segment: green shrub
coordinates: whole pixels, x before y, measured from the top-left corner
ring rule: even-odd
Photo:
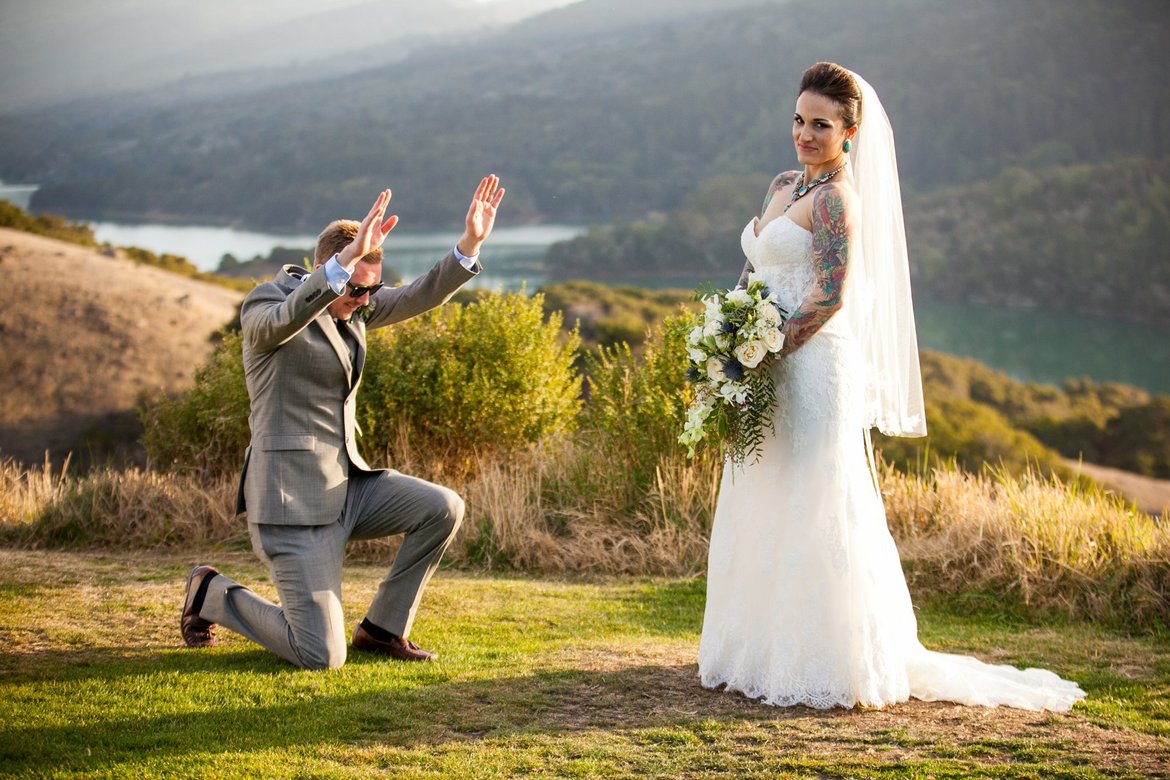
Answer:
[[[239,333],[226,333],[208,360],[196,373],[193,388],[178,397],[157,399],[142,404],[141,415],[144,429],[143,440],[149,458],[156,467],[184,470],[191,469],[221,474],[239,470],[250,438],[248,422],[249,404],[242,363],[242,339]]]
[[[611,346],[624,341],[637,351],[649,327],[678,312],[682,305],[697,307],[689,290],[653,290],[624,286],[615,287],[588,281],[579,280],[546,285],[541,289],[546,315],[561,311],[567,325],[578,327],[583,350],[592,349],[599,345]]]
[[[120,248],[121,254],[129,260],[137,264],[155,267],[171,273],[215,284],[242,292],[249,292],[255,284],[249,279],[229,277],[202,271],[185,257],[166,253],[160,255],[148,249],[130,246]]]
[[[572,430],[578,410],[581,382],[572,364],[578,340],[575,332],[561,334],[561,315],[542,316],[543,296],[520,293],[491,294],[465,306],[449,304],[398,325],[369,334],[369,351],[357,415],[363,430],[363,450],[368,454],[393,449],[401,425],[415,450],[469,455],[480,450],[508,451]]]
[[[915,473],[952,461],[966,471],[978,473],[986,463],[1003,469],[1012,474],[1022,474],[1037,466],[1046,474],[1064,474],[1065,470],[1057,453],[1047,448],[1028,433],[1015,428],[998,412],[990,406],[966,399],[928,396],[926,406],[928,436],[920,438],[893,438],[875,435],[875,446],[881,450],[884,459],[900,470]]]
[[[646,324],[641,318],[631,313],[624,313],[619,315],[599,318],[595,324],[597,340],[600,345],[610,346],[622,343],[640,343],[644,336]]]
[[[1082,414],[1062,419],[1045,416],[1039,419],[1028,421],[1024,428],[1042,443],[1070,457],[1079,458],[1092,463],[1103,463],[1102,456],[1099,450],[1099,446],[1104,426],[1094,418]]]
[[[1146,405],[1124,409],[1114,419],[1110,420],[1101,436],[1099,446],[1106,462],[1124,469],[1163,479],[1170,478],[1170,396],[1158,396]]]
[[[956,455],[961,465],[970,462],[981,449],[992,453],[1015,446],[1003,426],[1016,428],[1023,457],[1005,453],[1003,465],[1018,475],[1018,467],[1032,459],[1038,443],[1050,449],[1039,462],[1055,463],[1055,454],[1154,475],[1166,428],[1152,408],[1150,396],[1145,390],[1117,383],[1077,379],[1066,380],[1061,387],[1013,380],[1008,375],[972,360],[923,350],[921,357],[925,395],[947,407],[947,419],[940,419],[942,436],[932,438],[930,448],[933,463]],[[902,469],[924,452],[914,443],[891,443],[886,455]],[[1122,425],[1126,431],[1115,435],[1106,432],[1110,425]],[[1143,424],[1117,423],[1122,414],[1128,419],[1144,419]],[[998,419],[987,417],[987,410],[994,410]]]
[[[593,457],[607,464],[603,470],[594,462],[586,477],[601,481],[595,489],[619,501],[618,505],[630,510],[657,488],[665,463],[684,464],[686,448],[678,440],[685,418],[685,410],[690,391],[686,382],[687,360],[684,345],[689,318],[674,315],[646,333],[642,355],[636,356],[625,342],[586,354],[589,396],[582,418],[582,441]]]
[[[0,200],[0,227],[6,227],[90,247],[97,247],[92,230],[87,223],[71,223],[61,216],[43,213],[36,216],[30,215],[14,204]]]
[[[362,450],[374,460],[392,446],[402,424],[414,451],[437,455],[452,451],[508,450],[572,429],[579,404],[580,380],[572,368],[576,339],[560,335],[560,317],[543,318],[540,298],[511,293],[488,296],[469,306],[448,305],[396,326],[371,333],[358,415],[364,434]],[[228,332],[196,376],[193,388],[177,398],[156,400],[143,405],[144,440],[150,460],[162,468],[191,468],[221,473],[238,470],[249,439],[249,404],[243,372],[240,334]]]

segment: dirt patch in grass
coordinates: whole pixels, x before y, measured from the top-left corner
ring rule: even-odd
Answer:
[[[739,747],[758,742],[769,749],[826,757],[857,755],[880,756],[882,762],[970,757],[984,764],[1039,758],[1050,752],[1068,762],[1118,769],[1144,776],[1170,776],[1170,741],[1142,733],[1102,728],[1078,713],[1040,713],[1004,708],[993,709],[914,700],[878,710],[866,709],[820,711],[805,707],[772,707],[730,692],[704,689],[699,683],[694,644],[654,642],[613,647],[587,646],[564,648],[553,662],[588,673],[580,683],[559,689],[537,728],[580,730],[597,729],[639,731],[649,728],[675,726],[683,722],[735,724],[725,738]],[[1149,672],[1148,665],[1135,658],[1121,660],[1130,670]]]

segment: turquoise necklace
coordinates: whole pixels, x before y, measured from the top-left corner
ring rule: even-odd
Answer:
[[[808,185],[804,185],[804,171],[801,172],[795,184],[790,201],[785,207],[784,212],[786,213],[796,201],[818,186],[826,182],[832,178],[844,168],[847,163],[843,163],[841,166],[814,179]]]

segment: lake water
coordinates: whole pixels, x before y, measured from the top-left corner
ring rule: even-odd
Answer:
[[[1071,376],[1128,383],[1157,393],[1170,394],[1170,329],[1038,310],[1017,310],[919,300],[915,303],[920,346],[979,360],[1018,379],[1056,384]],[[203,270],[214,270],[225,252],[243,260],[266,254],[276,246],[302,248],[310,255],[316,235],[275,234],[216,227],[91,222],[97,239],[121,246],[134,246],[185,256]],[[474,287],[534,290],[547,280],[541,261],[548,244],[578,235],[583,228],[571,225],[497,227],[483,254],[484,272],[472,282]],[[387,262],[407,280],[418,276],[454,245],[459,233],[395,231],[387,241]],[[0,197],[27,207],[27,200],[36,187],[0,184]],[[690,277],[635,282],[641,286],[692,288],[702,280]],[[733,284],[735,276],[714,280],[717,285]]]
[[[1059,385],[1065,378],[1080,377],[1121,382],[1144,388],[1155,393],[1170,394],[1170,329],[1064,313],[1033,310],[1001,309],[983,306],[915,300],[915,309],[919,343],[923,347],[975,359],[1001,370],[1018,379]]]
[[[27,211],[32,196],[39,187],[36,185],[22,185],[6,183],[0,180],[0,200],[12,203]]]
[[[97,240],[119,246],[138,246],[159,253],[166,252],[184,256],[202,270],[215,271],[224,254],[231,254],[241,261],[268,254],[274,247],[301,248],[310,258],[317,238],[315,234],[273,234],[219,227],[89,222]],[[473,287],[515,289],[526,283],[529,289],[544,282],[542,261],[545,249],[552,243],[571,238],[582,232],[582,227],[569,225],[501,226],[494,231],[483,253],[484,272],[471,282]],[[396,230],[388,237],[385,247],[386,263],[408,280],[420,275],[455,245],[460,231],[416,231]]]

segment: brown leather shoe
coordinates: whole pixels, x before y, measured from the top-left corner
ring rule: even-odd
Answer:
[[[216,645],[216,624],[201,618],[194,606],[194,602],[201,587],[208,578],[218,575],[218,570],[206,565],[193,568],[188,577],[180,624],[182,636],[186,645],[192,647],[207,647]]]
[[[394,636],[390,641],[382,641],[374,638],[359,624],[353,633],[352,645],[354,649],[381,654],[398,660],[409,661],[430,661],[437,658],[437,654],[423,649],[408,639],[402,637]]]

